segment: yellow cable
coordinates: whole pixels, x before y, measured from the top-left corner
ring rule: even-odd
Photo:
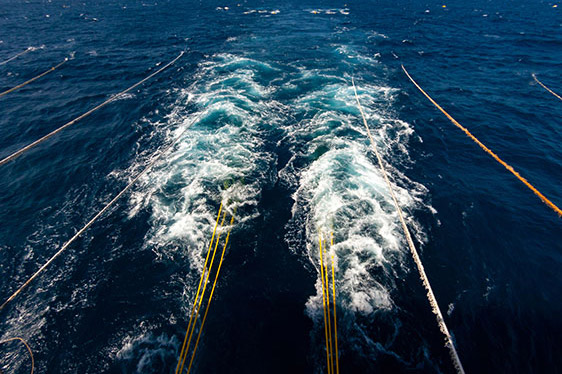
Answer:
[[[328,319],[328,333],[330,357],[330,369],[331,373],[334,373],[333,360],[333,345],[332,336],[331,315],[329,287],[328,264],[327,266],[328,259],[326,259],[326,264],[324,268],[324,272],[326,288],[327,311]],[[324,251],[326,247],[326,243],[324,241],[324,245],[322,251]]]
[[[545,89],[553,95],[559,99],[562,100],[562,97],[560,96],[550,89],[540,81],[538,79],[534,73],[532,75],[535,81],[539,84]]]
[[[209,271],[207,273],[206,279],[204,280],[203,289],[201,295],[199,299],[198,304],[189,336],[186,348],[185,349],[185,353],[180,368],[179,373],[183,372],[183,369],[187,355],[196,325],[196,323],[205,293],[208,282],[213,265],[219,242],[220,240],[221,232],[220,229],[214,246],[213,253],[209,267]],[[226,210],[221,221],[220,228],[222,229],[226,216]]]
[[[332,279],[333,301],[334,322],[335,344],[335,348],[336,370],[336,374],[339,374],[339,364],[338,349],[337,326],[336,302],[335,283],[334,259],[334,258],[333,254],[331,257]],[[331,248],[333,245],[333,233],[331,233]]]
[[[234,210],[230,223],[230,228],[227,234],[224,246],[222,251],[220,260],[211,291],[207,304],[206,308],[202,322],[190,361],[187,372],[189,374],[191,369],[198,346],[209,309],[209,308],[214,292],[219,275],[222,265],[226,248],[228,243],[231,231],[232,225],[234,221],[236,210]]]
[[[175,373],[177,374],[179,370],[184,354],[184,350],[186,345],[188,336],[191,326],[193,314],[194,314],[198,299],[208,262],[215,236],[222,209],[222,202],[221,202],[215,224],[211,240],[209,246],[205,261],[203,270],[198,287],[196,295],[193,306],[191,311],[188,325],[182,347],[180,351],[180,358],[177,365]]]
[[[449,350],[449,353],[456,371],[461,374],[464,374],[464,370],[448,329],[439,307],[420,258],[418,254],[404,219],[402,211],[393,190],[389,179],[383,164],[382,158],[378,151],[374,140],[368,127],[365,115],[361,106],[353,78],[352,83],[357,103],[360,113],[374,152],[376,156],[381,172],[389,190],[390,195],[393,201],[409,247],[414,261],[417,267],[423,284],[427,292],[427,297],[437,321],[439,327],[446,340],[446,346]]]
[[[322,238],[320,233],[319,235],[319,240],[320,262],[321,277],[322,287],[323,306],[324,318],[325,336],[326,344],[326,348],[327,368],[329,374],[330,372],[330,360],[328,344],[328,332],[326,311],[326,307],[324,279],[324,268],[323,264],[322,245]]]
[[[16,341],[16,340],[20,341],[24,344],[28,351],[31,359],[31,374],[33,374],[34,370],[34,357],[31,349],[27,342],[22,338],[20,337],[12,337],[14,338],[10,338],[0,341],[0,344],[3,344],[12,341]]]
[[[16,86],[10,89],[0,93],[0,97],[1,97],[7,94],[25,86],[55,70],[61,66],[68,61],[68,58],[65,58],[62,62],[57,65],[52,67],[48,70],[32,78],[27,81]]]
[[[476,143],[486,152],[515,176],[540,198],[543,202],[553,210],[562,218],[562,210],[548,199],[524,178],[508,164],[501,159],[481,142],[464,127],[451,116],[428,95],[409,74],[403,65],[402,66],[403,70],[410,80],[422,93],[435,106],[456,126],[460,129]]]

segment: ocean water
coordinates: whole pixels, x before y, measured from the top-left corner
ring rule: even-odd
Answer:
[[[532,74],[560,94],[562,90],[562,4],[550,1],[416,2],[412,1],[284,2],[252,1],[236,2],[160,0],[144,1],[2,1],[0,5],[0,62],[32,47],[30,51],[0,66],[0,92],[13,87],[69,57],[68,63],[37,81],[0,98],[0,159],[144,78],[185,50],[179,62],[149,81],[0,169],[0,300],[4,301],[169,143],[179,137],[177,144],[115,205],[0,314],[0,341],[17,335],[29,341],[39,373],[174,373],[219,205],[237,213],[225,259],[193,368],[197,373],[324,373],[326,362],[317,240],[320,233],[333,235],[341,373],[450,373],[454,371],[410,254],[397,215],[360,118],[351,84],[353,77],[371,129],[440,306],[467,373],[562,373],[562,223],[555,213],[439,113],[402,73],[401,63],[438,103],[557,205],[562,205],[561,101],[536,84]],[[29,373],[29,357],[20,343],[0,344],[0,370],[7,373]]]

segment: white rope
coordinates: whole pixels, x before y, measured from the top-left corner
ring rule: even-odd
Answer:
[[[352,83],[357,103],[359,109],[369,138],[383,176],[388,186],[389,191],[395,206],[407,241],[412,255],[419,272],[423,285],[427,292],[427,297],[431,306],[432,311],[436,317],[439,328],[445,337],[445,345],[448,349],[454,366],[458,373],[464,374],[464,370],[448,329],[439,307],[420,258],[418,254],[409,231],[405,222],[402,211],[395,195],[383,164],[382,158],[377,150],[376,145],[369,128],[361,105],[359,99],[353,78]]]
[[[80,236],[99,218],[116,202],[138,181],[140,177],[146,173],[160,158],[176,144],[189,128],[191,126],[188,126],[145,167],[137,176],[102,209],[84,226],[69,240],[42,266],[15,292],[0,306],[0,311],[10,302],[26,287],[42,272]]]
[[[0,65],[3,65],[25,54],[36,49],[33,47],[28,47],[27,49],[19,53],[8,59],[4,61],[0,62]]]
[[[0,161],[0,166],[3,165],[19,156],[32,148],[45,141],[59,132],[91,114],[99,109],[116,100],[121,96],[135,88],[161,72],[176,62],[185,52],[183,50],[176,58],[161,68],[135,84],[117,94],[112,96],[107,100],[90,110],[53,131],[39,139],[15,152],[1,160]]]
[[[52,67],[48,70],[12,88],[0,93],[0,97],[1,97],[16,90],[25,86],[57,69],[68,61],[68,58],[65,58],[62,62]]]

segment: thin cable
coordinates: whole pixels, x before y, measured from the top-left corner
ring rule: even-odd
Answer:
[[[20,293],[25,288],[42,272],[80,236],[99,218],[116,202],[150,169],[152,168],[157,161],[178,142],[189,128],[188,126],[167,146],[159,154],[120,192],[84,226],[69,240],[42,266],[15,292],[0,306],[0,311]]]
[[[335,344],[335,348],[336,370],[336,374],[339,374],[339,365],[338,348],[337,325],[336,303],[335,282],[334,258],[332,254],[331,259],[332,279],[333,301],[334,322]],[[331,247],[333,247],[333,233],[331,233]]]
[[[66,128],[74,124],[80,120],[86,117],[122,96],[124,94],[135,88],[161,72],[176,62],[185,52],[183,50],[177,57],[170,62],[140,81],[126,89],[111,97],[102,103],[90,110],[53,131],[28,145],[22,148],[1,160],[0,161],[0,166],[5,164],[10,161],[50,138],[54,135]]]
[[[359,99],[353,78],[352,83],[358,107],[362,117],[363,121],[365,127],[380,168],[382,174],[385,180],[396,209],[409,247],[423,284],[427,292],[427,296],[433,312],[436,317],[440,330],[445,337],[446,342],[445,346],[449,349],[449,353],[454,366],[458,373],[464,374],[464,370],[448,329],[439,307],[420,258],[418,254],[404,219],[402,211],[395,195],[383,164],[382,158],[377,150],[376,145],[369,128],[361,105]]]
[[[508,164],[501,159],[481,142],[464,127],[458,122],[428,95],[409,74],[402,64],[402,69],[410,80],[422,93],[435,106],[456,126],[460,129],[476,143],[486,152],[515,176],[533,192],[549,207],[553,210],[562,218],[562,210],[548,199],[531,184]]]
[[[191,369],[198,346],[201,336],[204,327],[211,302],[217,282],[222,265],[224,257],[225,251],[227,247],[233,223],[235,218],[236,210],[234,210],[232,217],[230,221],[230,228],[227,234],[221,255],[220,260],[211,291],[207,304],[203,319],[201,325],[190,361],[187,372],[189,374]]]
[[[28,47],[27,49],[21,52],[6,60],[2,62],[0,62],[0,65],[3,65],[25,54],[35,49],[36,48],[31,47]]]
[[[319,240],[320,262],[321,278],[322,286],[323,308],[324,318],[325,336],[326,346],[326,350],[327,368],[329,374],[330,372],[330,360],[328,344],[328,329],[327,325],[326,302],[325,296],[324,271],[323,263],[322,248],[322,238],[320,233],[319,235]]]
[[[213,252],[213,253],[205,281],[204,280],[203,289],[198,304],[189,336],[187,344],[185,350],[184,357],[181,363],[179,373],[183,372],[183,370],[187,355],[196,325],[197,318],[198,318],[202,303],[213,265],[218,246],[220,239],[221,233],[220,229],[222,229],[226,216],[227,212],[225,211],[221,222],[219,231]]]
[[[562,97],[557,94],[545,85],[540,81],[538,79],[534,73],[533,72],[532,76],[536,82],[540,85],[546,90],[559,99],[562,100]]]
[[[19,337],[12,337],[14,338],[10,338],[3,340],[0,341],[0,344],[3,344],[8,342],[15,341],[17,340],[22,342],[24,344],[28,351],[31,359],[31,372],[29,373],[33,374],[34,370],[34,358],[33,353],[30,347],[26,341],[23,338]]]
[[[198,299],[208,262],[209,256],[210,255],[216,232],[222,209],[222,202],[221,202],[215,224],[212,236],[207,253],[202,274],[200,280],[197,291],[193,306],[191,311],[188,325],[182,347],[180,351],[180,357],[176,369],[175,373],[177,374],[179,370],[181,362],[182,362],[189,332],[191,328],[192,318],[194,314]]]
[[[7,94],[25,86],[30,83],[50,73],[58,68],[64,64],[68,61],[68,58],[65,58],[62,62],[57,65],[52,67],[48,70],[30,79],[29,80],[18,85],[1,93],[0,92],[0,97],[1,97]]]
[[[330,357],[330,370],[332,374],[334,373],[333,347],[331,319],[330,297],[329,292],[330,285],[329,284],[328,267],[327,263],[328,259],[326,256],[326,263],[324,269],[325,280],[326,288],[327,312],[328,318],[328,333]],[[324,245],[322,251],[326,250],[327,245],[324,240]],[[327,250],[326,253],[327,255]]]

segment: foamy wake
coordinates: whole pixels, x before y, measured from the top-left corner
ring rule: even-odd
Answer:
[[[338,305],[347,317],[371,316],[380,311],[391,311],[394,307],[392,295],[397,279],[397,272],[408,271],[402,264],[408,259],[407,247],[397,214],[385,182],[372,152],[366,132],[360,119],[349,77],[337,79],[320,70],[302,72],[295,80],[315,80],[317,87],[302,94],[294,103],[294,108],[303,119],[298,125],[287,129],[287,142],[291,144],[293,156],[285,168],[279,173],[281,180],[294,188],[292,216],[287,237],[291,249],[298,253],[305,248],[305,254],[317,270],[316,294],[307,301],[307,312],[317,325],[317,331],[323,323],[322,289],[319,264],[319,234],[328,237],[333,232],[335,245],[329,249],[328,257],[334,257]],[[427,192],[424,186],[410,180],[392,165],[411,164],[406,145],[414,132],[409,124],[394,118],[391,109],[397,90],[389,87],[364,84],[359,80],[359,96],[366,113],[370,128],[391,176],[394,191],[417,240],[423,242],[425,238],[423,232],[410,213],[416,209],[428,209],[421,197]],[[376,338],[360,332],[355,334],[349,331],[348,335],[360,336],[362,346],[370,346],[380,351]]]
[[[274,154],[264,149],[263,131],[279,120],[277,103],[270,98],[271,92],[265,82],[277,71],[269,65],[250,59],[221,53],[200,64],[194,85],[177,92],[177,97],[165,128],[175,128],[168,136],[170,141],[183,133],[177,146],[144,177],[140,186],[130,199],[131,216],[146,208],[150,213],[150,229],[145,239],[145,245],[161,257],[186,257],[191,267],[202,271],[203,250],[208,243],[214,226],[219,203],[231,214],[237,209],[236,220],[238,226],[254,219],[258,215],[257,206],[263,186],[274,182],[276,177],[273,171],[276,159]]]

